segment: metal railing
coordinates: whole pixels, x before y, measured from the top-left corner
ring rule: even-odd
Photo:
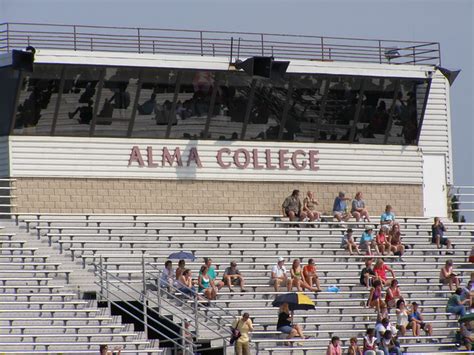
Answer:
[[[225,353],[227,342],[231,334],[214,312],[200,305],[197,297],[191,298],[186,297],[181,298],[176,295],[182,293],[172,285],[163,289],[160,282],[161,271],[151,264],[146,262],[146,254],[142,259],[142,284],[138,289],[106,269],[103,265],[102,256],[98,264],[93,264],[98,280],[94,282],[99,288],[99,297],[110,305],[112,304],[144,326],[146,335],[148,328],[166,339],[176,350],[180,350],[184,354],[194,354],[196,347],[191,337],[185,336],[193,331],[194,335],[199,339],[200,329],[206,329],[213,333],[214,337],[208,340],[221,342]],[[149,324],[148,319],[151,309],[160,315],[167,314],[173,314],[173,322],[179,329],[179,333],[162,323],[159,325],[164,329],[158,329]],[[135,313],[131,312],[120,305],[119,301],[128,303]],[[143,307],[132,306],[131,301],[139,302]],[[221,310],[221,315],[229,313],[217,306],[212,306]],[[150,286],[156,289],[156,293],[149,290]],[[186,328],[185,323],[190,324],[191,328]],[[181,314],[176,313],[176,309],[180,310]],[[202,347],[198,350],[209,350]]]
[[[468,220],[471,220],[474,215],[474,186],[452,186],[449,193],[450,201],[449,200],[451,214],[454,222],[464,222]]]
[[[0,218],[9,218],[13,210],[16,206],[15,201],[16,197],[13,192],[16,190],[16,187],[12,185],[16,182],[16,179],[0,178]]]
[[[0,24],[0,52],[15,49],[23,49],[27,46],[33,46],[40,49],[52,49],[82,51],[108,51],[158,54],[156,53],[227,57],[231,63],[236,59],[254,56],[272,56],[278,59],[294,59],[328,61],[342,61],[376,63],[441,65],[441,51],[439,42],[429,42],[358,38],[330,37],[303,35],[197,30],[169,29],[160,28],[93,26],[11,22]]]

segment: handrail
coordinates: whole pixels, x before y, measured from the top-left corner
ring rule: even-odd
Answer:
[[[0,41],[6,41],[6,51],[31,45],[40,48],[101,51],[108,50],[144,53],[171,53],[220,56],[226,56],[231,62],[235,53],[239,56],[271,55],[277,58],[295,59],[367,62],[393,64],[414,64],[422,62],[422,49],[431,54],[428,58],[429,64],[440,64],[440,47],[438,42],[429,42],[385,39],[304,35],[278,33],[179,29],[161,28],[77,25],[10,22],[0,24]],[[397,51],[398,56],[388,58],[385,53],[389,50]],[[364,56],[363,51],[367,52],[368,56]]]
[[[143,303],[144,311],[136,310],[145,315],[144,316],[145,321],[135,318],[144,324],[145,328],[150,327],[147,323],[147,309],[151,306],[156,306],[159,310],[163,309],[173,314],[183,324],[187,317],[182,317],[178,315],[171,309],[165,307],[164,303],[174,308],[177,306],[173,302],[178,302],[180,308],[188,310],[195,315],[194,320],[194,328],[197,337],[199,334],[199,328],[203,327],[215,333],[215,329],[211,328],[208,324],[213,324],[219,328],[220,334],[224,328],[224,335],[220,335],[209,340],[222,340],[225,349],[227,340],[230,334],[230,330],[226,331],[226,327],[222,328],[224,325],[205,315],[204,314],[205,322],[201,321],[202,314],[198,316],[198,305],[196,297],[192,307],[186,302],[175,296],[174,292],[180,292],[174,286],[170,285],[171,293],[160,287],[161,271],[149,263],[145,263],[146,255],[143,255],[142,262],[142,270],[143,286],[142,290],[138,290],[122,280],[102,266],[102,256],[98,265],[94,264],[99,280],[95,282],[100,288],[100,294],[109,302],[114,303],[110,300],[109,293],[113,296],[120,298],[110,288],[118,289],[123,294],[130,298]],[[157,289],[157,301],[150,298],[147,294],[147,284],[150,279],[156,281]],[[182,349],[187,348],[192,348],[193,343],[188,341],[188,344],[183,343],[178,346]],[[140,300],[126,291],[129,290],[134,293],[141,292]],[[176,341],[157,331],[157,333],[165,337],[176,345]],[[113,283],[109,282],[109,278],[118,281],[119,287]],[[172,330],[162,324],[162,326],[166,329],[175,334]],[[182,332],[188,331],[184,327],[180,326]],[[145,268],[148,266],[154,270],[151,272]],[[182,336],[177,339],[185,342]],[[223,313],[227,313],[223,308]]]
[[[474,210],[472,205],[474,204],[474,186],[465,185],[461,186],[455,186],[450,187],[449,195],[450,197],[449,205],[453,220],[456,222],[461,222],[474,218]],[[463,213],[463,215],[459,214]]]
[[[142,324],[143,324],[146,336],[148,327],[158,334],[162,336],[179,348],[185,353],[193,354],[193,343],[188,339],[182,335],[187,330],[180,325],[176,325],[180,328],[180,334],[176,333],[174,330],[163,324],[160,325],[172,334],[177,336],[175,338],[171,338],[161,331],[162,330],[157,329],[148,323],[147,316],[148,318],[147,308],[149,308],[149,303],[145,294],[142,294],[143,300],[136,298],[123,290],[127,287],[131,288],[129,285],[103,268],[99,265],[95,265],[98,271],[100,271],[95,274],[100,278],[94,282],[99,288],[98,292],[101,297],[106,300],[108,304],[113,304],[127,314]],[[130,312],[115,301],[110,298],[111,295],[124,302],[129,302],[131,299],[125,300],[123,299],[116,293],[109,288],[113,287],[119,291],[126,294],[128,296],[133,300],[141,302],[143,305],[143,311],[132,304],[130,306],[144,317],[144,320],[140,319],[137,315]],[[120,282],[117,285],[108,281],[110,276]],[[105,274],[105,278],[106,288],[103,287],[104,275],[101,274]],[[138,291],[133,288],[134,293]],[[182,340],[181,342],[174,339]]]

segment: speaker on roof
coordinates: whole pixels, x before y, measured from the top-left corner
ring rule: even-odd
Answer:
[[[270,78],[272,63],[272,57],[252,57],[242,61],[237,61],[235,64],[235,68],[244,70],[248,74],[252,76],[260,76],[266,78]]]
[[[17,50],[13,50],[12,53],[12,68],[17,70],[21,70],[27,72],[33,72],[33,64],[34,60],[35,50],[33,47],[29,46],[30,47],[27,47],[26,51]]]
[[[451,86],[454,82],[457,77],[461,71],[462,70],[451,70],[441,67],[438,66],[437,69],[447,78],[450,85]]]
[[[271,75],[271,79],[282,79],[284,76],[290,63],[289,61],[274,61],[272,62]]]

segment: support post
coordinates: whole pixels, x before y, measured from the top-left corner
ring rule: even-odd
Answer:
[[[148,309],[147,311],[148,306],[147,302],[146,277],[145,256],[146,255],[142,254],[142,284],[143,290],[142,288],[143,298],[143,312],[144,318],[145,336],[148,337]]]

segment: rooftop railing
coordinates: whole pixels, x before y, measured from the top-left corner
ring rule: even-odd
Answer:
[[[272,56],[278,59],[293,59],[327,61],[340,61],[393,64],[441,65],[441,51],[439,42],[427,42],[358,38],[329,37],[302,35],[217,31],[168,29],[137,27],[123,27],[22,23],[11,22],[0,24],[0,53],[31,46],[41,49],[56,49],[82,51],[105,51],[162,54],[176,54],[227,57],[231,62],[237,59],[255,56]]]

